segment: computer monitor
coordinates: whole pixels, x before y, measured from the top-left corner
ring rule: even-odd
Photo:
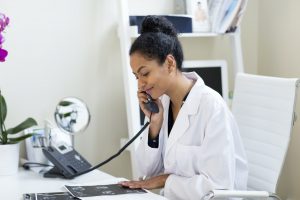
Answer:
[[[227,64],[225,60],[187,60],[189,61],[184,61],[183,64],[182,71],[185,72],[190,72],[195,71],[203,80],[206,85],[210,87],[216,91],[223,97],[226,102],[228,102],[228,79]],[[144,123],[145,116],[141,109],[140,110],[140,124],[143,125]]]
[[[190,72],[195,71],[203,80],[206,85],[210,87],[216,91],[223,97],[226,102],[228,102],[228,81],[227,64],[225,60],[190,60],[188,61],[184,61],[183,64],[182,71],[186,72]]]

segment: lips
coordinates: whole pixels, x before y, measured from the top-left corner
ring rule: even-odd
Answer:
[[[151,96],[151,92],[153,88],[148,88],[150,89],[146,89],[145,92]]]

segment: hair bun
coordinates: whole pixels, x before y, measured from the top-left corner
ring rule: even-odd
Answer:
[[[141,34],[145,33],[154,32],[160,32],[170,36],[177,37],[177,32],[175,28],[171,22],[164,17],[160,16],[148,15],[143,19],[142,24],[141,30]]]

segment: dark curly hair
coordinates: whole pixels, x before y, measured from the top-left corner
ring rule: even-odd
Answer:
[[[141,30],[141,34],[133,43],[128,54],[131,55],[136,52],[140,53],[147,58],[152,59],[156,59],[161,66],[165,61],[168,54],[173,55],[176,61],[177,68],[181,71],[183,59],[183,53],[181,45],[177,37],[177,32],[172,23],[164,17],[158,16],[149,15],[144,18],[142,24]]]

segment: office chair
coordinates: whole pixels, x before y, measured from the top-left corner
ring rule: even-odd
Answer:
[[[215,190],[208,193],[203,199],[238,197],[243,198],[268,198],[281,199],[276,193],[278,181],[284,162],[290,139],[293,125],[295,120],[295,105],[297,94],[297,87],[299,87],[299,79],[295,78],[280,78],[246,74],[241,73],[236,76],[234,95],[232,105],[232,112],[236,119],[248,158],[249,174],[247,185],[247,191]]]

